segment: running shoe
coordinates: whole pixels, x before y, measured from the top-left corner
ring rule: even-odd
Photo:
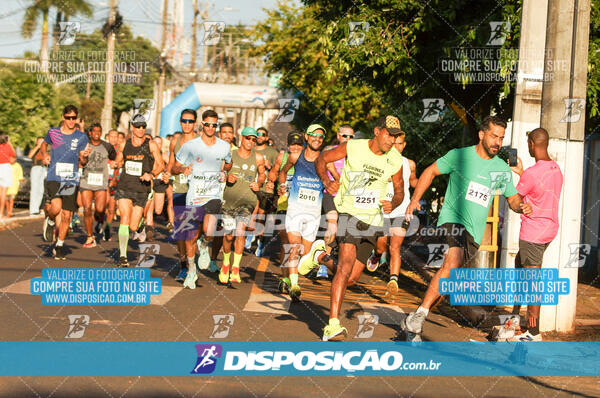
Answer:
[[[367,261],[366,267],[369,272],[375,272],[378,268],[381,255],[377,255],[374,250],[373,250],[370,256]]]
[[[208,246],[201,243],[202,239],[197,240],[198,253],[198,257],[197,264],[199,269],[201,270],[205,270],[209,269],[209,265],[211,260],[210,257],[209,250]]]
[[[147,225],[145,229],[146,237],[145,241],[146,240],[148,242],[153,242],[154,234],[154,230],[153,226],[151,226]]]
[[[258,242],[257,248],[255,252],[256,257],[262,257],[264,249],[264,244],[262,239],[261,238]]]
[[[103,240],[106,241],[111,241],[112,239],[111,234],[110,227],[107,223],[104,228],[103,235]]]
[[[139,242],[142,243],[146,241],[146,236],[147,238],[145,227],[138,235],[137,237]]]
[[[541,333],[536,335],[532,334],[528,331],[525,332],[508,339],[508,341],[529,342],[541,342],[542,338]]]
[[[296,302],[300,300],[301,292],[300,286],[296,284],[297,285],[292,285],[289,291],[290,296],[292,300]]]
[[[241,283],[240,273],[239,267],[232,267],[231,272],[229,276],[229,280],[232,282],[237,283]]]
[[[328,325],[324,328],[322,341],[338,341],[346,339],[348,334],[347,329],[341,326],[338,319],[330,319]]]
[[[186,277],[183,283],[183,287],[186,288],[192,289],[192,290],[196,288],[196,282],[198,278],[197,273],[195,272],[188,272]]]
[[[216,261],[211,259],[210,262],[209,267],[209,271],[213,273],[219,271],[219,268],[216,262]]]
[[[63,246],[55,246],[53,250],[53,253],[54,259],[59,260],[66,260],[66,258],[63,251]]]
[[[393,295],[397,293],[398,291],[398,284],[396,280],[390,280],[387,284],[387,291],[388,295]]]
[[[229,281],[229,266],[224,266],[226,265],[222,266],[220,271],[219,274],[219,282],[223,284],[227,284]]]
[[[54,231],[55,227],[55,222],[51,221],[49,217],[45,217],[43,225],[43,240],[49,242],[53,240]]]
[[[185,279],[187,275],[187,268],[184,268],[182,267],[179,272],[175,279],[175,281],[183,282]]]
[[[317,240],[313,242],[310,250],[307,254],[300,258],[299,263],[298,271],[300,275],[306,275],[312,270],[319,266],[318,262],[314,260],[315,252],[320,250],[325,251],[326,249],[325,242],[322,240]]]
[[[99,234],[101,233],[102,229],[102,224],[99,222],[97,222],[94,228],[94,233],[98,235]]]
[[[96,247],[96,242],[94,236],[89,236],[86,241],[83,245],[84,248],[91,248]]]
[[[166,228],[169,234],[172,234],[174,230],[174,228],[173,223],[169,222],[168,222],[166,226]]]
[[[379,262],[379,265],[382,266],[386,264],[387,264],[387,255],[388,255],[387,251],[384,251],[381,255]]]
[[[280,293],[285,294],[289,294],[290,290],[291,281],[290,280],[288,277],[282,277],[284,278],[280,278],[278,288]]]
[[[246,250],[250,250],[253,242],[254,240],[254,235],[251,234],[246,237],[244,248]]]
[[[328,270],[326,266],[322,264],[321,264],[317,273],[317,278],[320,279],[327,279],[328,277]]]
[[[127,258],[125,256],[121,256],[119,259],[118,267],[121,268],[125,268],[129,267],[129,264]]]
[[[79,217],[78,214],[79,213],[74,213],[72,220],[73,224],[76,225],[80,225],[81,222]]]
[[[422,334],[422,326],[425,321],[426,317],[423,313],[419,312],[412,312],[405,318],[401,321],[401,325],[404,330],[411,333],[418,334]]]

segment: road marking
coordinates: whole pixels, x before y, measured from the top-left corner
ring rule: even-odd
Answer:
[[[277,289],[277,283],[273,283],[273,275],[266,278],[269,262],[269,258],[261,258],[259,263],[256,268],[255,279],[251,289],[250,296],[243,310],[245,311],[271,313],[278,314],[287,314],[288,312],[291,300],[287,297],[280,294]]]

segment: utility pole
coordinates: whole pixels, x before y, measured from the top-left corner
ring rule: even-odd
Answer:
[[[208,68],[207,64],[208,60],[208,50],[203,40],[203,59],[202,68],[204,73],[208,73]],[[203,23],[208,21],[210,4],[206,1],[204,4],[204,9],[202,12],[201,16]]]
[[[194,14],[193,12],[192,35],[192,42],[191,57],[190,74],[193,81],[196,77],[196,64],[197,42],[197,31],[198,29],[197,24],[198,14],[199,16],[198,0],[193,0],[193,6]]]
[[[108,24],[111,29],[108,34],[107,41],[106,70],[106,75],[104,99],[104,106],[102,112],[101,120],[102,130],[106,132],[111,129],[112,125],[113,88],[114,70],[114,60],[115,34],[114,30],[112,29],[116,19],[117,5],[118,0],[110,0],[110,6]],[[88,74],[88,80],[89,78],[89,72]]]
[[[160,129],[162,105],[162,101],[165,88],[166,60],[166,48],[167,14],[168,0],[164,0],[163,3],[162,28],[161,48],[160,61],[161,69],[161,73],[159,79],[157,97],[155,111],[155,127],[153,133],[154,136],[160,136]]]
[[[558,269],[559,277],[569,279],[569,294],[560,296],[557,306],[541,305],[540,331],[571,331],[574,325],[577,294],[578,264],[571,264],[573,252],[579,257],[577,250],[580,242],[584,145],[585,107],[590,18],[590,0],[525,0],[523,4],[518,77],[513,118],[512,146],[517,148],[526,169],[536,162],[528,155],[526,131],[542,126],[550,134],[549,155],[557,162],[564,176],[563,187],[559,204],[559,232],[548,247],[544,256],[543,268]],[[518,250],[519,217],[508,210],[504,228],[502,262],[503,267],[514,267],[514,258]],[[545,32],[545,36],[538,33]]]
[[[548,0],[548,20],[546,32],[546,57],[544,65],[544,74],[553,77],[545,80],[542,95],[541,118],[541,126],[549,132],[550,137],[549,154],[560,166],[564,176],[563,189],[559,206],[559,230],[557,236],[548,248],[544,267],[558,267],[560,278],[568,278],[570,282],[569,294],[560,297],[558,306],[541,306],[540,330],[571,331],[574,327],[578,281],[578,264],[572,265],[570,260],[572,255],[573,246],[577,247],[578,258],[581,230],[581,207],[582,203],[585,123],[585,108],[590,20],[590,0]]]

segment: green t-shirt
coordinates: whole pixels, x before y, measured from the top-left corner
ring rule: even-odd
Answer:
[[[498,192],[508,198],[517,192],[512,180],[512,173],[506,162],[497,157],[487,160],[483,159],[476,153],[475,146],[464,147],[451,150],[445,155],[437,160],[437,167],[442,174],[449,174],[450,177],[443,204],[438,221],[438,226],[447,223],[461,223],[473,237],[476,243],[480,244],[483,236],[489,209],[494,193]]]

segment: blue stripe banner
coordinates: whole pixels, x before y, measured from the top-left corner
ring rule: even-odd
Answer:
[[[600,342],[424,342],[415,344],[407,342],[355,342],[333,343],[311,342],[112,342],[0,342],[0,376],[248,376],[521,376],[600,376]]]

